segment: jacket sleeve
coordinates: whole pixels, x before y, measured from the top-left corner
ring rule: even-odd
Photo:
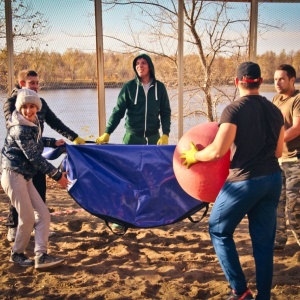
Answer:
[[[42,137],[42,140],[44,147],[58,148],[57,147],[55,144],[56,143],[56,139],[54,138],[46,137]]]
[[[3,109],[5,120],[7,122],[15,108],[16,97],[12,97],[8,99],[4,102]]]
[[[45,100],[41,98],[42,102],[42,110],[44,110],[45,114],[45,122],[54,130],[63,136],[71,141],[74,141],[78,136],[78,134],[73,131],[62,122],[55,114],[50,108],[47,104]]]
[[[160,117],[161,121],[162,129],[163,134],[169,135],[170,131],[171,121],[171,111],[169,99],[167,91],[165,86],[162,82],[160,92],[162,93],[158,96],[160,96],[161,103],[160,108]]]
[[[116,106],[115,106],[107,124],[105,132],[109,134],[113,133],[119,124],[121,120],[124,116],[127,108],[126,93],[127,88],[125,84],[121,90],[118,96],[117,102]]]
[[[40,150],[39,145],[33,138],[30,130],[25,127],[21,130],[17,131],[17,129],[14,134],[16,143],[30,163],[36,169],[42,172],[57,181],[61,178],[62,174],[60,170],[47,161],[42,155]]]

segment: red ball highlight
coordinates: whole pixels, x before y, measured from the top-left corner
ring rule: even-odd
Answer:
[[[194,143],[200,151],[213,142],[218,130],[218,122],[210,122],[197,125],[186,132],[179,141],[175,149],[173,157],[173,167],[176,178],[181,187],[186,193],[195,198],[204,202],[214,202],[226,179],[229,173],[230,159],[230,150],[221,158],[217,160],[208,162],[199,162],[194,164],[188,169],[182,163],[184,160],[180,158],[183,151],[190,149],[190,142],[194,142]]]

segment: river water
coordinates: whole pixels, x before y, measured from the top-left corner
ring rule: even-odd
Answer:
[[[39,92],[40,96],[44,98],[51,109],[63,122],[65,124],[82,137],[89,140],[95,140],[98,136],[98,119],[97,96],[97,89],[69,89],[67,90],[50,90],[44,91],[42,90]],[[116,102],[117,97],[120,90],[119,88],[105,88],[106,110],[106,119],[108,119]],[[111,136],[110,141],[112,143],[121,143],[124,132],[124,118]],[[192,116],[184,120],[184,133],[193,126],[206,121],[205,118],[201,120],[199,116]],[[172,124],[170,138],[170,143],[175,144],[177,143],[177,122],[176,118],[172,118]],[[2,147],[6,132],[3,113],[1,109],[0,116],[0,145]],[[53,137],[57,139],[63,138],[46,124],[45,125],[44,136]],[[275,92],[268,91],[260,93],[271,100],[275,93]],[[177,101],[175,97],[171,102],[172,112],[177,112]],[[6,98],[6,94],[0,94],[1,106]],[[169,92],[170,100],[172,97],[172,92]]]

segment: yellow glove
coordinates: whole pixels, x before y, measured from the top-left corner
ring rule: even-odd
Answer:
[[[157,145],[168,145],[168,136],[164,134],[160,137],[160,138],[157,143]]]
[[[184,165],[186,165],[187,169],[192,165],[198,162],[195,158],[195,153],[199,151],[198,150],[196,146],[195,146],[193,142],[190,142],[190,150],[183,151],[181,156],[180,157],[180,158],[185,159],[182,163]]]
[[[81,138],[79,136],[72,142],[76,145],[83,144],[85,144],[85,140]]]
[[[107,133],[102,134],[100,137],[99,136],[96,140],[96,143],[99,144],[106,144],[110,141],[109,140],[110,135]]]

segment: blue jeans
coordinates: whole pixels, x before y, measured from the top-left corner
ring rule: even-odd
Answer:
[[[246,214],[248,215],[250,236],[252,242],[253,252],[256,268],[256,284],[258,293],[256,299],[259,300],[269,300],[272,285],[273,267],[273,257],[274,243],[276,228],[276,211],[280,195],[282,179],[280,172],[266,176],[258,177],[248,180],[237,182],[226,182],[220,192],[212,209],[209,222],[209,231],[214,248],[221,266],[230,285],[238,294],[243,293],[247,288],[247,283],[243,272],[241,266],[233,237],[234,232],[237,226],[242,220]]]

